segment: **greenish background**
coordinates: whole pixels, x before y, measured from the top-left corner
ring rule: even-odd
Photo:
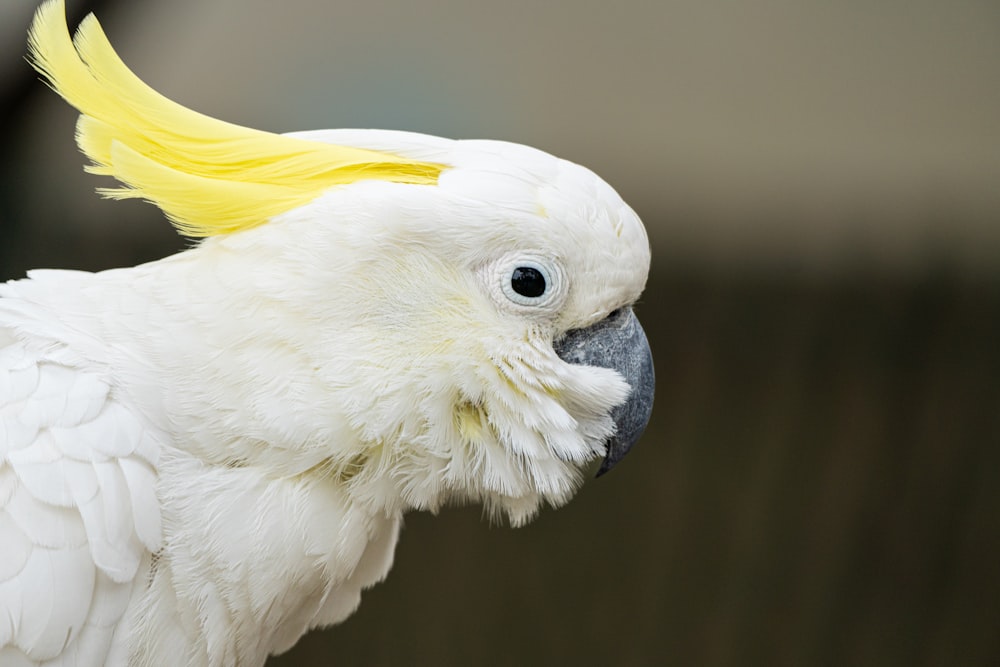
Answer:
[[[575,500],[518,531],[484,522],[477,507],[409,515],[390,578],[367,593],[357,614],[340,626],[310,635],[274,666],[343,664],[904,665],[1000,665],[1000,87],[1000,5],[973,0],[863,3],[777,0],[480,2],[190,0],[147,2],[102,1],[67,3],[76,19],[93,7],[128,63],[155,88],[188,105],[224,119],[274,131],[339,126],[375,126],[525,142],[588,165],[610,181],[645,219],[655,258],[648,288],[637,310],[651,339],[659,379],[653,420],[642,442],[614,473],[585,485]],[[35,2],[0,2],[0,280],[37,266],[98,269],[155,259],[185,246],[151,206],[99,201],[72,144],[74,113],[35,80],[23,61],[24,32]]]

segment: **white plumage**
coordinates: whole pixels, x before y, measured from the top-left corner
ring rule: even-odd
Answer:
[[[263,137],[226,125],[236,144],[210,148],[211,132],[137,127],[147,119],[122,106],[132,80],[112,71],[91,22],[75,47],[67,47],[55,22],[62,3],[43,6],[33,36],[36,60],[59,92],[84,111],[80,143],[98,164],[165,209],[181,227],[209,237],[188,251],[150,264],[96,273],[45,270],[0,287],[0,665],[261,665],[268,655],[289,649],[307,629],[342,621],[358,607],[361,591],[388,574],[403,513],[453,502],[478,502],[517,525],[528,521],[543,503],[564,504],[622,419],[610,412],[631,394],[624,371],[563,361],[553,344],[567,332],[598,326],[639,298],[648,271],[650,251],[641,222],[610,187],[588,170],[527,147],[491,141],[456,141],[403,132],[343,130]],[[346,183],[284,184],[281,165],[298,161],[301,145],[321,164],[327,153],[363,160]],[[233,190],[223,179],[235,181],[249,198],[278,190],[300,204],[256,222],[247,203],[218,201]],[[218,160],[248,144],[264,146],[244,182],[240,167],[197,162],[199,145]],[[512,294],[513,272],[527,267],[545,279],[543,294]],[[176,116],[199,128],[208,121],[165,104],[160,115],[144,99],[136,108],[157,119]],[[98,76],[59,62],[75,48]],[[217,226],[206,211],[229,217]]]
[[[80,357],[59,335],[63,327],[51,314],[15,297],[6,288],[0,306],[0,473],[0,648],[0,664],[39,664],[98,665],[109,655],[115,631],[131,598],[141,564],[148,570],[149,556],[161,547],[160,512],[155,490],[159,446],[138,417],[113,398],[109,371]]]

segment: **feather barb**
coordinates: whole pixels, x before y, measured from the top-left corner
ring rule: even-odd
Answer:
[[[139,79],[119,58],[93,14],[86,17],[72,38],[65,20],[64,0],[50,0],[38,9],[29,34],[29,60],[54,90],[82,113],[77,126],[77,145],[92,162],[89,172],[115,177],[125,187],[98,190],[110,198],[144,198],[161,208],[181,234],[196,237],[220,235],[255,227],[277,215],[310,202],[331,187],[369,179],[425,185],[435,185],[444,165],[414,160],[379,151],[315,142],[247,128],[202,115],[162,96]]]

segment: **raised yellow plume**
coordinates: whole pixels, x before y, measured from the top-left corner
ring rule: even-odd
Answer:
[[[158,94],[130,71],[114,51],[94,15],[86,16],[72,39],[65,21],[64,0],[50,0],[38,9],[28,37],[31,62],[53,89],[82,113],[76,130],[79,148],[94,162],[87,171],[114,176],[127,187],[98,190],[111,198],[143,198],[159,206],[182,234],[199,237],[223,234],[254,227],[279,214],[309,202],[331,187],[369,179],[426,185],[435,184],[444,165],[411,160],[387,153],[298,139],[234,125],[194,112]]]

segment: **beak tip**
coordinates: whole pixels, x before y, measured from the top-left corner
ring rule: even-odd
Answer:
[[[601,477],[611,470],[617,463],[617,461],[612,462],[607,456],[602,461],[600,467],[595,475],[595,479]]]
[[[607,439],[605,456],[596,477],[603,476],[620,462],[639,439],[648,424],[654,396],[655,378],[652,356],[645,333],[631,309],[625,308],[611,314],[604,320],[587,328],[572,331],[555,344],[557,353],[565,362],[609,368],[617,370],[631,387],[631,393],[625,401],[613,409],[610,415],[617,430]]]
[[[632,425],[627,434],[617,433],[611,436],[606,445],[606,454],[595,477],[600,477],[610,471],[622,461],[632,448],[640,439],[648,424],[651,407],[651,400],[638,404],[642,406],[638,413],[634,412],[630,415],[631,419],[624,419],[620,417],[616,421],[617,428]]]

